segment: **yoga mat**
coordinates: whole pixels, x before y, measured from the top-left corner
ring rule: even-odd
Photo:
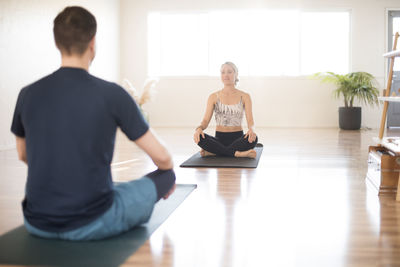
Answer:
[[[201,157],[200,152],[198,152],[191,157],[180,165],[180,167],[205,167],[238,168],[257,168],[259,160],[261,156],[263,148],[262,144],[258,143],[254,149],[255,149],[257,153],[257,157],[253,159],[249,158],[224,157],[222,156],[213,156]]]
[[[0,236],[0,264],[28,265],[41,266],[107,266],[111,267],[123,264],[150,236],[169,216],[185,199],[198,185],[189,184],[178,184],[175,191],[167,200],[161,200],[156,204],[151,217],[147,224],[140,226],[118,236],[98,241],[85,241],[77,242],[58,240],[51,240],[35,237],[31,235],[26,231],[24,225]]]

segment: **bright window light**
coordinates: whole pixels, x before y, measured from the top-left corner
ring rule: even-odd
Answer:
[[[208,75],[208,14],[158,14],[157,13],[149,15],[149,29],[151,30],[149,34],[149,57],[150,61],[149,68],[150,73],[155,77],[158,71],[161,76],[174,76],[197,75]]]
[[[337,73],[347,73],[349,69],[349,13],[345,12],[303,12],[301,18],[301,74],[306,75],[319,72],[331,71]]]
[[[248,75],[247,70],[247,61],[248,41],[249,35],[246,31],[248,24],[246,15],[244,12],[236,11],[221,11],[217,12],[210,12],[209,44],[210,48],[209,67],[209,75],[219,75],[221,66],[224,62],[229,61],[233,62],[239,66],[240,66],[240,75]]]
[[[271,76],[292,75],[298,75],[299,61],[299,52],[298,47],[299,29],[298,25],[299,15],[299,11],[286,11],[270,11],[254,12],[250,13],[248,18],[250,23],[249,28],[254,28],[253,36],[250,36],[250,46],[248,50],[249,61],[249,75]]]
[[[241,76],[289,76],[306,75],[317,72],[330,71],[341,73],[349,72],[349,39],[350,17],[349,12],[303,12],[296,10],[240,10],[238,11],[215,11],[200,13],[151,13],[148,18],[148,71],[150,76],[218,76],[221,64],[227,61],[232,61],[238,66]]]
[[[240,69],[241,75],[263,76],[268,75],[296,75],[298,72],[298,29],[297,25],[298,17],[298,11],[265,11],[231,12],[210,12],[210,75],[219,75],[219,69],[222,63],[228,61],[234,62]]]

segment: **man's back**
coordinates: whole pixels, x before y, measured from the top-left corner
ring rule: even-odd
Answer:
[[[12,130],[18,136],[26,137],[27,157],[29,169],[26,191],[26,197],[23,204],[25,217],[33,225],[41,229],[51,231],[67,231],[86,224],[103,214],[111,205],[113,200],[112,182],[110,164],[112,160],[116,129],[118,125],[132,141],[143,135],[148,129],[136,105],[129,95],[120,87],[115,84],[106,82],[91,75],[84,69],[63,67],[52,74],[23,89],[20,94],[17,104]]]
[[[115,236],[149,220],[155,203],[162,198],[166,199],[174,192],[176,179],[173,169],[172,157],[166,148],[150,130],[134,100],[118,85],[101,80],[87,73],[96,53],[96,39],[97,23],[95,17],[87,10],[78,6],[70,6],[61,11],[54,20],[53,32],[56,45],[61,54],[61,68],[52,74],[28,86],[21,91],[18,98],[11,129],[16,136],[16,146],[20,160],[28,164],[28,175],[25,198],[23,202],[24,224],[28,232],[39,237],[69,240],[95,240]],[[157,169],[140,178],[119,184],[113,184],[110,170],[117,127],[152,159]]]

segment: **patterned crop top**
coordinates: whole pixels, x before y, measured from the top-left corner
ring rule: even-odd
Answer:
[[[244,105],[241,98],[239,103],[231,105],[226,105],[221,103],[219,96],[214,106],[215,119],[217,126],[241,126],[244,113]]]

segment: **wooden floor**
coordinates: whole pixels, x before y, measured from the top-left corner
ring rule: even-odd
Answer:
[[[272,266],[323,266],[400,266],[400,205],[391,198],[380,198],[366,185],[365,178],[367,167],[367,150],[377,130],[343,131],[336,129],[258,129],[259,140],[264,144],[264,151],[257,169],[238,169],[178,168],[180,164],[199,149],[192,142],[192,129],[164,128],[155,130],[169,147],[174,157],[178,183],[197,183],[198,187],[137,252],[127,259],[124,266],[153,266],[198,267],[245,266],[253,267]],[[0,235],[22,224],[20,204],[23,195],[26,167],[17,160],[16,150],[0,152]],[[154,169],[150,160],[123,136],[119,135],[115,152],[113,170],[114,180],[130,180]]]

